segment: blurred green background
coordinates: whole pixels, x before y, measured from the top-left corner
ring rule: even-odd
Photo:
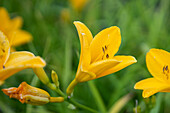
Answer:
[[[152,48],[158,48],[170,51],[170,0],[89,0],[82,10],[76,11],[68,0],[0,0],[0,6],[6,8],[10,14],[11,17],[21,16],[24,21],[23,29],[29,31],[33,36],[33,41],[17,48],[18,51],[23,50],[31,51],[36,55],[43,57],[47,63],[45,69],[49,76],[52,69],[55,70],[59,76],[61,90],[65,91],[68,85],[73,79],[75,75],[79,60],[80,46],[78,35],[72,21],[78,20],[86,24],[94,36],[103,29],[112,26],[118,26],[121,30],[122,42],[117,55],[130,55],[135,56],[138,62],[118,72],[92,81],[99,93],[104,104],[104,108],[108,111],[113,107],[115,107],[115,103],[121,99],[124,96],[130,93],[130,101],[121,104],[125,105],[120,109],[119,113],[132,113],[134,108],[138,105],[138,109],[143,113],[166,113],[170,112],[169,105],[170,107],[170,93],[159,93],[147,100],[142,98],[142,91],[136,90],[133,89],[135,83],[138,81],[151,76],[146,67],[145,58],[146,53]],[[22,104],[17,100],[11,99],[0,91],[0,113],[88,113],[88,111],[77,109],[74,110],[69,108],[74,108],[66,102],[62,103],[51,103],[41,106],[34,106]],[[29,84],[46,90],[53,96],[59,96],[54,92],[49,89],[38,80],[31,69],[27,69],[18,73],[6,80],[5,84],[0,87],[0,89],[11,87],[18,87],[21,82],[25,81]],[[101,112],[92,90],[93,90],[88,82],[77,84],[74,93],[74,97],[76,101],[97,110]]]

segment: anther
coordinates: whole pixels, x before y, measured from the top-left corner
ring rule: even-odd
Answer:
[[[105,53],[105,49],[102,47],[103,52]]]
[[[107,50],[107,46],[105,44],[105,50]]]
[[[168,70],[168,66],[166,66],[165,68],[166,72]]]
[[[109,58],[109,56],[110,55],[106,54],[106,58]]]
[[[6,52],[4,51],[6,50],[2,49],[3,52]]]
[[[166,70],[168,74],[169,72],[168,66],[169,65],[163,67],[163,73],[166,74]]]
[[[168,66],[169,65],[163,67],[163,74],[165,74],[168,80],[169,78],[169,74],[168,76],[169,72]]]

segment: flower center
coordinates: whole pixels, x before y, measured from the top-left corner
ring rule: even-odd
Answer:
[[[163,68],[163,73],[166,77],[168,81],[169,78],[169,69],[168,65],[165,65]]]
[[[104,54],[103,53],[102,60],[104,59],[108,59],[109,58],[109,54],[107,52],[108,46],[104,45],[106,46],[102,47],[102,50]]]

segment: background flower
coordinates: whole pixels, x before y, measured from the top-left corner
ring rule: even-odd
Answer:
[[[29,32],[22,30],[21,29],[23,22],[22,18],[18,16],[12,19],[10,19],[10,16],[5,8],[1,7],[0,8],[0,29],[7,37],[9,41],[11,46],[16,46],[29,42],[32,38],[32,36]]]
[[[154,94],[158,92],[170,92],[170,81],[169,76],[170,78],[170,72],[169,68],[170,64],[170,53],[164,50],[158,49],[152,49],[147,53],[146,58],[146,62],[149,72],[152,74],[153,78],[148,78],[143,80],[136,83],[134,87],[136,89],[142,89],[143,91],[142,97],[143,96],[145,98],[149,97]]]

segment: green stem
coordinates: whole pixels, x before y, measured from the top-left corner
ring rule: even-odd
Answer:
[[[97,111],[92,109],[93,108],[90,108],[77,102],[71,98],[68,98],[66,94],[63,93],[60,89],[50,82],[49,83],[49,78],[48,77],[43,68],[37,68],[35,69],[36,68],[33,69],[36,74],[39,78],[46,86],[52,90],[56,91],[59,95],[65,98],[65,102],[66,101],[72,104],[81,109],[82,109],[95,113],[97,113]],[[48,79],[46,79],[47,77]]]
[[[68,97],[58,88],[57,87],[55,91],[59,94],[59,95],[63,97]]]
[[[71,103],[79,108],[84,109],[91,112],[96,113],[97,113],[97,111],[93,109],[79,103],[70,98],[71,99],[67,99],[68,102]]]
[[[66,96],[59,88],[57,88],[54,90],[54,88],[50,87],[49,88],[51,89],[55,91],[61,96],[65,98],[65,102],[66,101],[78,107],[79,108],[84,109],[91,112],[96,113],[98,112],[94,110],[93,109],[79,103],[75,101],[71,98],[67,98],[67,94]]]
[[[54,90],[54,88],[50,87],[49,88],[51,89],[57,92],[60,96],[64,97],[66,101],[78,107],[79,108],[84,109],[91,112],[96,113],[98,112],[94,110],[93,109],[81,104],[77,102],[71,98],[67,98],[67,94],[66,96],[59,88],[57,88]]]
[[[107,112],[105,106],[101,97],[94,83],[92,82],[94,81],[89,81],[88,84],[93,96],[94,97],[96,102],[99,109],[102,113],[106,113]]]

